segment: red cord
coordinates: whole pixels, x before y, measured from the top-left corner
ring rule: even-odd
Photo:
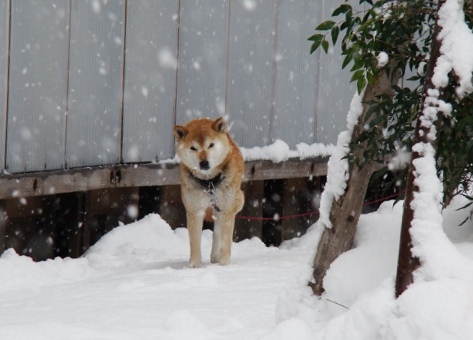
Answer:
[[[305,213],[276,217],[267,217],[249,216],[245,216],[237,215],[236,218],[241,219],[251,220],[266,221],[276,221],[280,220],[296,218],[301,217],[310,216],[315,214],[319,214],[319,210],[314,210],[316,211],[310,211]],[[382,198],[372,201],[363,203],[365,204],[363,205],[369,206],[398,196],[404,193],[403,192],[403,191],[398,193]]]
[[[312,211],[300,214],[290,215],[278,217],[267,217],[249,216],[245,216],[237,215],[236,218],[242,219],[253,220],[270,221],[274,221],[286,219],[290,219],[300,217],[308,216],[316,214],[320,212],[317,210],[313,211]]]

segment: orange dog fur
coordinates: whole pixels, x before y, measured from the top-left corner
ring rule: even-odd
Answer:
[[[201,236],[204,218],[208,221],[211,217],[214,221],[214,228],[210,261],[226,266],[230,262],[235,216],[242,208],[244,203],[244,197],[241,188],[242,177],[244,172],[244,160],[238,147],[228,134],[225,121],[220,117],[213,121],[207,118],[196,119],[191,121],[184,126],[176,125],[174,131],[177,147],[177,154],[180,160],[181,195],[186,210],[187,222],[190,244],[190,267],[200,267],[202,263],[201,254]]]

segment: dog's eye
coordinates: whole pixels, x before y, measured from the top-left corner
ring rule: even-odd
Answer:
[[[197,149],[193,146],[192,146],[189,148],[193,151],[197,151]]]
[[[208,148],[212,148],[214,145],[214,143],[211,143]]]

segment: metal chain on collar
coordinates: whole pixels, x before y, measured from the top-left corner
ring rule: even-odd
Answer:
[[[220,212],[220,208],[217,206],[217,202],[215,188],[213,182],[209,182],[209,186],[207,192],[210,196],[210,206],[211,206],[218,212]]]

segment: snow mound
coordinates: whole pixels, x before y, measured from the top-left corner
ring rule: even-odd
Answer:
[[[295,281],[282,292],[278,301],[277,312],[279,326],[272,332],[276,340],[283,334],[287,334],[287,327],[294,324],[294,318],[299,320],[298,331],[304,330],[308,325],[312,331],[312,338],[329,339],[392,340],[417,339],[452,340],[473,338],[473,242],[473,221],[469,218],[464,225],[458,225],[470,215],[469,209],[457,210],[468,201],[462,197],[456,197],[448,208],[442,210],[444,237],[440,239],[439,233],[434,233],[434,244],[431,249],[426,249],[425,254],[429,259],[418,272],[415,283],[398,299],[394,299],[394,281],[396,271],[403,203],[391,201],[383,203],[377,212],[361,216],[355,239],[355,247],[337,258],[330,267],[324,280],[325,294],[317,300],[313,297],[303,281]],[[310,243],[303,239],[316,237],[316,233],[310,233],[297,244]],[[437,267],[441,267],[444,271],[439,271]],[[426,276],[426,272],[435,274]],[[432,269],[432,262],[436,263]]]
[[[105,235],[93,246],[86,252],[85,257],[95,269],[106,269],[124,267],[136,267],[149,262],[159,262],[165,259],[174,258],[183,265],[187,262],[188,248],[187,230],[179,229],[175,231],[157,214],[150,214],[139,221],[126,225],[121,225]]]
[[[90,276],[94,271],[89,265],[87,259],[72,259],[68,258],[64,259],[58,258],[37,263],[34,262],[30,257],[18,255],[13,249],[7,249],[0,258],[0,275],[1,279],[0,292],[5,291],[17,290],[40,287],[48,285],[84,280]]]
[[[423,339],[441,340],[446,339],[471,339],[473,334],[473,291],[472,282],[454,279],[443,279],[438,281],[420,283],[412,285],[404,294],[399,297],[394,313],[396,317],[391,319],[383,332],[386,339],[412,340]]]

